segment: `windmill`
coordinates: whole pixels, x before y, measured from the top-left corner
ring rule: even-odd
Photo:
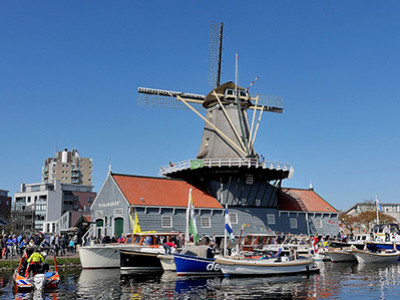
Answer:
[[[139,98],[137,103],[142,106],[149,106],[186,109],[192,110],[205,123],[199,151],[195,159],[174,163],[161,168],[161,174],[166,177],[181,178],[194,184],[203,185],[223,202],[222,191],[229,192],[232,181],[236,181],[236,185],[253,184],[255,179],[264,182],[274,181],[279,187],[282,180],[291,176],[293,170],[290,165],[270,162],[266,162],[258,156],[254,148],[254,144],[263,112],[283,113],[282,97],[255,94],[251,96],[249,90],[254,81],[247,89],[237,85],[237,75],[235,82],[229,81],[221,84],[222,47],[223,39],[223,23],[210,23],[209,40],[209,84],[212,91],[205,95],[166,90],[138,87]],[[231,202],[240,202],[240,192]],[[252,111],[251,126],[249,123],[248,110]]]

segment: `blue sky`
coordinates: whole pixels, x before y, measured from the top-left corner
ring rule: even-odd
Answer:
[[[159,168],[169,162],[193,158],[197,155],[204,123],[191,111],[137,107],[137,87],[142,86],[204,94],[208,93],[208,27],[211,20],[225,23],[222,81],[234,80],[234,55],[239,54],[239,83],[246,87],[257,76],[261,76],[250,91],[284,97],[284,114],[265,113],[254,147],[269,160],[293,163],[294,177],[284,182],[284,186],[308,188],[311,179],[316,192],[338,209],[346,209],[356,202],[372,199],[377,194],[382,202],[398,203],[399,199],[399,168],[400,54],[400,1],[86,1],[0,1],[0,101],[1,107],[0,188],[9,190],[12,196],[21,184],[40,182],[41,170],[45,159],[54,155],[56,149],[77,148],[83,157],[91,157],[94,161],[93,183],[98,192],[106,176],[110,159],[113,172],[157,176]]]

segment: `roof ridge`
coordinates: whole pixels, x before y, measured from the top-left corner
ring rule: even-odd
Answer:
[[[170,178],[154,176],[144,175],[137,175],[129,174],[115,173],[113,172],[112,171],[111,176],[120,176],[127,177],[144,178],[157,179],[169,181],[172,181],[187,182],[181,179]],[[188,184],[190,184],[189,182]]]

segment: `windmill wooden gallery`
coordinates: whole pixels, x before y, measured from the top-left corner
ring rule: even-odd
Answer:
[[[211,236],[214,232],[217,236],[224,236],[224,205],[229,204],[229,213],[234,232],[237,236],[242,229],[246,233],[264,233],[281,232],[295,234],[308,234],[335,235],[339,232],[338,221],[338,211],[317,194],[313,189],[282,188],[282,180],[292,177],[293,169],[290,164],[265,161],[254,149],[254,144],[263,112],[283,113],[282,98],[262,95],[250,95],[249,88],[239,87],[237,80],[220,84],[223,31],[223,24],[212,23],[210,27],[209,78],[213,88],[207,95],[203,95],[138,87],[139,105],[187,108],[203,119],[205,124],[199,151],[196,157],[190,160],[170,163],[160,169],[161,177],[147,177],[109,172],[107,177],[91,208],[91,218],[93,222],[89,234],[99,237],[103,235],[119,235],[133,232],[130,217],[132,209],[136,210],[143,231],[185,231],[188,190],[192,188],[199,235]]]

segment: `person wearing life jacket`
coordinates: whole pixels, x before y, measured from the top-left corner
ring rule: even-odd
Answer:
[[[33,276],[40,270],[41,264],[42,263],[44,262],[44,259],[40,252],[38,248],[35,248],[34,251],[28,259],[27,261],[29,264],[29,269],[32,276]]]

